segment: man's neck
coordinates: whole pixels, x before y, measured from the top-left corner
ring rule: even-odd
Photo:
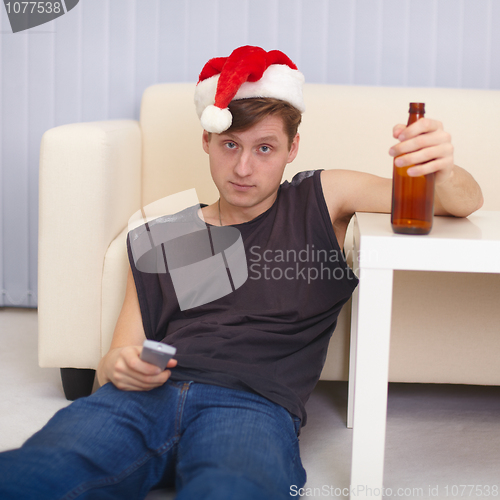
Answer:
[[[269,209],[273,204],[276,198],[277,194],[276,192],[272,197],[268,198],[257,205],[249,207],[236,206],[229,203],[223,198],[221,198],[216,202],[202,209],[205,222],[214,225],[225,226],[241,224],[251,221]]]

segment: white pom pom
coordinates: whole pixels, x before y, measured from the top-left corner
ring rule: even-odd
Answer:
[[[206,107],[201,116],[201,124],[204,129],[209,132],[214,133],[221,133],[228,129],[231,125],[232,121],[232,116],[228,108],[223,109],[219,108],[214,105],[210,105]]]

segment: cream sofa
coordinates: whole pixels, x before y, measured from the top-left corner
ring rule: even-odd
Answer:
[[[42,139],[40,165],[39,289],[39,362],[42,367],[80,368],[94,369],[109,348],[115,323],[124,297],[127,267],[126,245],[127,221],[134,212],[157,199],[194,187],[201,203],[210,203],[217,199],[217,192],[210,178],[207,158],[201,147],[201,129],[193,105],[194,84],[160,84],[148,88],[143,95],[140,121],[123,120],[65,125],[47,131]],[[500,210],[500,169],[497,164],[498,154],[500,91],[417,88],[394,88],[305,84],[306,111],[300,128],[301,140],[299,156],[284,172],[287,180],[300,170],[339,168],[359,170],[387,177],[392,176],[392,161],[387,152],[393,143],[392,128],[396,123],[406,123],[409,101],[425,101],[428,116],[440,119],[453,137],[456,163],[468,169],[483,187],[485,210]],[[495,275],[395,272],[390,371],[390,381],[480,384],[500,385],[498,361],[500,354],[500,310],[497,305],[500,294],[500,277]],[[348,369],[350,307],[348,303],[342,311],[322,375],[325,380],[347,380]],[[349,236],[346,241],[346,251],[349,256]]]

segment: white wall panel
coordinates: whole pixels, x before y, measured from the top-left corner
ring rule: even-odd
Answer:
[[[461,82],[461,87],[470,88],[487,88],[489,77],[489,40],[491,31],[490,26],[490,0],[476,0],[473,4],[466,2],[464,6],[463,45],[463,63],[462,61],[463,74]]]
[[[277,4],[278,14],[276,30],[277,36],[277,43],[275,48],[278,48],[284,52],[297,64],[299,64],[299,58],[301,42],[301,10],[302,2],[299,0],[278,0]]]
[[[436,39],[436,0],[420,0],[417,2],[414,1],[410,3],[409,19],[408,42],[408,81],[413,86],[433,86],[435,78],[435,61]]]
[[[307,81],[312,81],[320,83],[326,83],[328,25],[328,0],[313,0],[306,2],[302,2],[301,19],[300,55],[297,64],[305,76]]]
[[[364,85],[378,85],[380,81],[381,49],[382,31],[382,0],[356,0],[355,35],[354,64],[354,83]]]
[[[160,1],[159,26],[160,26],[159,37],[159,80],[175,82],[188,81],[187,75],[188,53],[188,37],[189,33],[188,18],[188,14],[189,2],[183,1]],[[200,35],[200,49],[205,42]]]
[[[81,79],[82,121],[105,120],[109,112],[108,90],[109,86],[108,73],[109,48],[108,43],[109,4],[100,0],[87,0],[79,3],[75,10],[75,18],[78,11],[81,18]]]
[[[186,60],[185,71],[183,77],[183,81],[196,81],[203,66],[209,59],[218,55],[217,45],[218,35],[218,31],[224,30],[224,26],[219,25],[218,20],[218,2],[214,1],[207,2],[206,0],[193,0],[187,4],[188,8],[186,13],[187,19],[187,28],[186,49],[185,56]]]
[[[392,86],[406,86],[408,79],[409,30],[410,18],[410,0],[384,0],[382,7],[382,23],[380,65],[380,84]]]
[[[135,68],[133,77],[135,81],[136,96],[141,95],[144,91],[151,83],[160,81],[159,76],[159,60],[160,4],[160,0],[149,0],[146,2],[136,3],[135,8],[135,30],[137,34],[135,38],[136,46]],[[140,104],[140,99],[134,98],[134,112],[133,116],[139,116]]]
[[[37,276],[38,158],[41,135],[49,128],[71,122],[139,117],[141,95],[146,87],[159,82],[196,81],[204,63],[211,57],[228,55],[234,47],[248,44],[283,50],[297,63],[309,82],[366,85],[500,88],[500,0],[82,0],[74,9],[54,21],[21,33],[12,34],[4,8],[0,8],[0,305],[31,307],[36,306]]]
[[[356,25],[356,1],[348,2],[341,0],[332,0],[328,2],[328,28],[327,47],[328,53],[326,73],[327,78],[327,82],[337,84],[352,84],[354,81],[355,43]]]
[[[55,66],[54,53],[55,33],[48,33],[28,37],[28,151],[28,188],[27,199],[21,201],[28,206],[28,274],[29,286],[27,290],[22,291],[28,295],[28,306],[37,306],[37,261],[38,255],[36,243],[38,239],[38,164],[41,138],[44,132],[55,125],[55,113],[54,70]],[[18,261],[24,266],[24,262]]]
[[[134,112],[135,88],[136,36],[135,11],[143,2],[138,3],[134,0],[120,0],[120,2],[110,2],[109,7],[108,36],[109,49],[108,64],[108,80],[109,118],[116,119],[133,116]]]
[[[435,72],[436,78],[435,85],[442,87],[459,87],[461,75],[462,57],[462,37],[464,9],[462,1],[452,0],[441,0],[438,2],[437,19],[436,50],[436,68]]]
[[[271,50],[277,46],[278,33],[276,28],[278,17],[278,4],[277,0],[250,0],[248,3],[247,13],[248,19],[248,36],[250,44],[259,46],[267,50]],[[221,25],[219,29],[223,30],[225,28]],[[318,0],[310,0],[313,3]],[[231,22],[235,22],[234,16]]]
[[[2,138],[3,134],[3,86],[4,69],[2,63],[2,57],[4,53],[4,38],[2,34],[6,28],[4,16],[1,12],[0,14],[0,307],[5,303],[4,292],[4,281],[3,277],[4,259],[4,249],[3,226],[4,213],[3,202],[3,177],[4,175],[2,170],[3,158],[3,142]]]
[[[2,87],[2,140],[3,144],[1,162],[11,167],[2,171],[2,223],[3,241],[2,262],[3,270],[2,297],[4,302],[13,302],[25,306],[30,305],[27,293],[29,286],[28,266],[29,262],[29,233],[28,196],[28,140],[29,136],[28,97],[28,58],[29,52],[28,35],[22,35],[15,40],[11,37],[2,37],[2,72],[3,76]]]
[[[217,11],[217,18],[216,25],[212,27],[217,36],[217,51],[210,57],[221,56],[226,56],[236,47],[248,44],[248,36],[249,28],[248,23],[249,11],[251,0],[240,0],[236,2],[233,0],[220,0],[217,2],[210,2]],[[202,70],[201,66],[196,74]],[[291,3],[295,0],[290,0]]]
[[[489,77],[488,88],[500,89],[500,28],[500,2],[494,0],[490,0],[490,6],[491,16],[489,21],[490,25],[490,35],[491,33],[488,58],[489,70]]]
[[[60,125],[82,120],[82,47],[82,31],[81,27],[82,9],[75,8],[69,13],[52,21],[55,31],[55,59],[54,72],[55,78],[54,82],[55,100],[55,124]],[[30,35],[28,30],[27,36],[45,36],[43,35]],[[10,37],[15,39],[17,33]]]

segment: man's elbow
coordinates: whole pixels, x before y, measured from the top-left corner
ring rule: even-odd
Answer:
[[[479,193],[477,202],[476,206],[477,207],[473,210],[476,211],[483,207],[484,202],[484,198],[481,190],[479,188]]]
[[[468,196],[470,203],[469,211],[465,217],[482,208],[484,201],[482,190],[480,186],[475,179],[472,179],[472,183],[469,183],[469,196]]]
[[[472,206],[470,211],[466,216],[470,215],[481,208],[483,208],[482,207],[484,203],[484,199],[481,188],[477,185],[476,191],[475,195],[472,200]]]
[[[445,203],[436,193],[435,202],[435,208],[434,215],[443,216],[449,216],[463,218],[467,217],[482,207],[484,203],[484,200],[481,189],[478,187],[476,192],[472,194],[470,192],[468,195],[458,199],[455,198],[452,202]]]
[[[474,196],[470,197],[469,203],[465,203],[461,206],[461,210],[460,210],[453,214],[457,217],[467,217],[478,210],[483,206],[484,202],[484,198],[481,190],[478,185],[477,191]]]

